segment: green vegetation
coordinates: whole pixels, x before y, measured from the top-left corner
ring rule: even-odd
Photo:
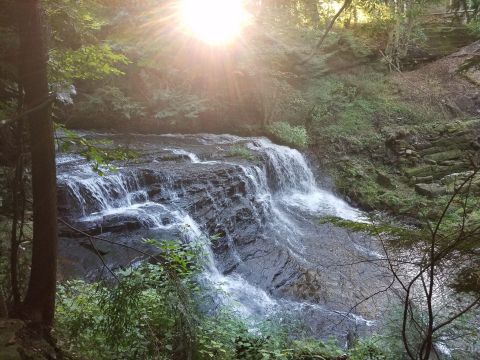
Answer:
[[[249,149],[242,145],[237,145],[230,147],[228,151],[228,156],[235,157],[240,157],[246,160],[250,161],[254,161],[256,158],[252,151],[249,150]]]
[[[364,232],[374,236],[385,235],[390,236],[404,240],[413,238],[417,237],[416,230],[399,225],[391,224],[386,224],[382,223],[378,224],[374,223],[360,222],[353,221],[331,216],[326,216],[320,219],[320,223],[324,224],[329,223],[345,228],[355,232]]]
[[[480,20],[474,20],[467,24],[467,27],[469,31],[475,35],[476,35],[480,34]]]
[[[344,157],[332,171],[335,177],[337,188],[349,197],[353,201],[368,210],[375,209],[380,209],[389,211],[396,214],[415,215],[422,208],[426,208],[427,204],[432,203],[428,199],[415,193],[415,190],[406,183],[389,169],[382,165],[376,164],[369,159],[361,156],[348,157]],[[378,171],[384,171],[385,176],[392,180],[387,186],[380,184],[378,180]]]
[[[142,265],[137,270],[130,269],[120,272],[116,275],[119,282],[112,287],[105,284],[89,284],[79,280],[68,282],[59,287],[57,294],[58,300],[57,308],[56,329],[69,351],[87,358],[108,359],[117,358],[130,359],[143,358],[147,359],[162,358],[177,352],[185,353],[193,350],[188,346],[198,334],[192,334],[192,322],[196,322],[194,298],[197,289],[192,277],[199,269],[197,262],[199,254],[195,245],[182,245],[175,242],[166,242],[158,245],[162,253],[160,260],[162,264],[152,265]],[[212,351],[215,343],[212,337],[209,343],[198,351]]]
[[[136,158],[137,154],[133,151],[120,147],[115,147],[112,141],[88,140],[78,135],[61,124],[56,124],[58,152],[69,152],[74,151],[90,162],[93,171],[102,176],[107,172],[115,172],[117,169],[113,162],[117,161],[126,162]]]
[[[275,122],[267,128],[269,132],[274,138],[287,145],[301,149],[306,149],[309,143],[309,138],[306,130],[304,126],[293,126],[286,122]]]
[[[415,218],[434,218],[448,199],[453,190],[452,186],[447,184],[443,193],[427,195],[416,190],[415,185],[422,182],[432,183],[447,182],[449,174],[466,173],[472,169],[465,157],[473,156],[474,150],[468,147],[469,138],[462,135],[471,131],[475,132],[477,122],[467,117],[454,121],[444,113],[440,103],[427,104],[407,98],[396,83],[388,76],[370,67],[363,69],[365,73],[329,76],[311,87],[307,92],[316,104],[309,130],[313,147],[324,165],[328,167],[338,189],[354,203],[368,210],[384,210],[395,215],[406,215]],[[438,139],[430,145],[429,138]],[[418,141],[423,148],[416,148]]]
[[[396,89],[396,85],[389,80],[386,74],[372,68],[366,67],[359,73],[344,75],[330,75],[320,81],[314,83],[308,93],[315,105],[311,128],[314,142],[332,146],[344,153],[351,152],[367,152],[381,146],[387,134],[397,128],[410,126],[414,127],[418,126],[427,127],[436,120],[433,114],[433,109],[429,109],[422,105],[413,104],[403,100]]]

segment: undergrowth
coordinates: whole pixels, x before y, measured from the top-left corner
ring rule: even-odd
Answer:
[[[295,126],[288,123],[279,121],[269,125],[267,129],[270,134],[283,144],[291,146],[296,148],[303,149],[307,147],[310,141],[305,127],[300,125]]]
[[[335,152],[341,149],[342,153],[368,151],[381,145],[386,133],[390,132],[392,127],[405,126],[419,126],[423,127],[436,121],[435,113],[433,109],[402,100],[394,84],[380,71],[368,67],[355,74],[331,75],[314,82],[307,92],[307,96],[315,105],[309,132],[315,143],[334,145]]]

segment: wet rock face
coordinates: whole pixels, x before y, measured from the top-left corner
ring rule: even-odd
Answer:
[[[113,268],[129,264],[156,250],[142,243],[143,238],[192,240],[215,235],[214,241],[204,241],[206,252],[212,255],[206,267],[206,277],[219,284],[250,313],[266,313],[272,307],[298,310],[302,314],[316,314],[318,321],[309,320],[312,332],[327,327],[326,318],[337,321],[345,317],[334,333],[342,337],[352,328],[368,328],[364,319],[344,314],[358,301],[384,285],[379,269],[367,263],[355,264],[358,259],[372,259],[379,256],[373,252],[372,239],[326,224],[319,224],[318,217],[332,215],[358,220],[360,214],[332,194],[317,187],[312,172],[301,154],[294,150],[273,144],[263,138],[241,138],[230,136],[199,135],[195,136],[174,136],[128,137],[130,147],[136,148],[140,155],[135,162],[120,168],[118,172],[101,177],[92,172],[88,164],[76,156],[60,155],[58,161],[59,215],[81,233],[60,221],[62,267],[64,276],[79,275],[93,278],[101,274],[102,263],[97,255],[101,253],[106,263]],[[229,148],[243,146],[255,155],[247,160],[233,155]],[[358,310],[365,316],[376,317],[379,309],[365,302]],[[86,234],[100,236],[102,240],[95,241],[95,249]],[[124,143],[125,137],[109,135],[117,143]]]

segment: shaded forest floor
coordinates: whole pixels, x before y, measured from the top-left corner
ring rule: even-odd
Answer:
[[[393,79],[400,87],[402,96],[408,101],[418,104],[430,105],[448,111],[450,117],[480,116],[480,72],[477,66],[463,70],[466,64],[473,61],[480,56],[480,40],[469,45],[450,55],[426,65],[416,70],[393,75]]]
[[[66,359],[60,351],[50,344],[47,340],[32,333],[32,331],[28,330],[24,322],[14,319],[0,319],[0,359],[5,360],[36,360],[59,359]]]

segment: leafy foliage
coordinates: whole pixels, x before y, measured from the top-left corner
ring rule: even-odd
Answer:
[[[467,25],[468,30],[472,33],[476,35],[480,34],[480,19],[475,19],[477,20],[472,21],[469,23]]]
[[[276,122],[268,127],[268,131],[276,138],[285,144],[296,147],[302,149],[306,148],[309,143],[309,138],[305,127],[300,125],[296,126],[293,126],[288,123],[284,122]]]
[[[193,245],[183,245],[177,242],[167,242],[160,244],[149,240],[148,244],[156,244],[162,252],[160,256],[161,262],[157,264],[144,264],[135,270],[131,269],[121,271],[117,274],[121,280],[116,286],[110,287],[105,284],[90,284],[80,281],[71,281],[59,286],[57,312],[57,328],[60,334],[66,335],[64,339],[73,352],[81,354],[89,358],[108,359],[114,358],[129,359],[143,358],[150,359],[170,357],[172,353],[182,352],[180,340],[191,341],[193,335],[189,332],[196,320],[193,301],[197,287],[193,282],[193,276],[198,269],[193,261],[198,254]]]
[[[124,73],[115,66],[119,64],[128,64],[129,62],[124,55],[114,52],[108,44],[94,45],[83,46],[75,50],[64,50],[52,49],[49,54],[50,78],[51,82],[63,82],[70,83],[75,80],[99,80],[111,75],[123,75]]]
[[[206,100],[195,95],[186,93],[187,92],[180,89],[171,89],[168,88],[155,91],[149,103],[153,116],[157,120],[167,120],[174,123],[179,120],[192,119],[198,118],[201,112],[205,111],[207,109]]]
[[[240,157],[245,159],[251,161],[255,160],[255,155],[247,148],[244,146],[236,145],[231,147],[228,151],[228,155],[234,157]]]
[[[116,171],[116,167],[112,163],[115,161],[125,161],[136,158],[136,153],[127,149],[119,147],[111,147],[112,142],[103,140],[89,140],[68,129],[64,126],[60,124],[56,124],[56,129],[60,134],[57,140],[60,151],[75,151],[89,161],[94,171],[100,175],[104,175],[105,171]]]
[[[91,44],[96,42],[98,33],[107,22],[104,16],[104,9],[100,2],[89,0],[45,0],[43,3],[46,15],[51,26],[51,41],[55,43],[57,49],[59,47],[70,49],[74,49],[86,44]]]
[[[98,125],[103,124],[108,125],[115,123],[118,128],[128,124],[132,121],[143,119],[146,114],[144,105],[139,102],[134,100],[127,96],[117,87],[109,85],[95,89],[94,94],[84,94],[78,98],[76,108],[75,117],[83,118],[95,116],[98,120]]]

